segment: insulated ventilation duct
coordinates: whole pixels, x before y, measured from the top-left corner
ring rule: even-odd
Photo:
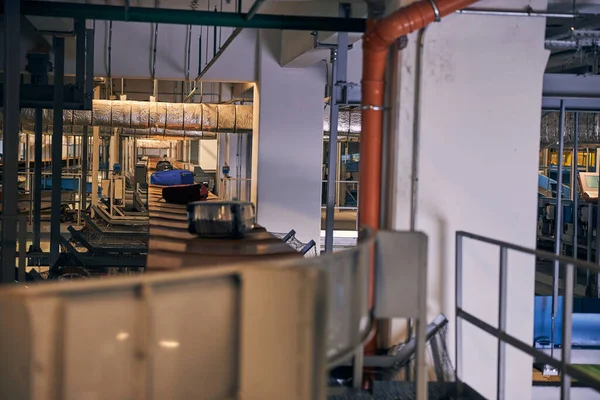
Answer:
[[[202,137],[201,132],[246,133],[251,133],[253,121],[253,107],[246,105],[220,104],[195,104],[133,101],[94,100],[92,110],[64,110],[63,121],[65,133],[72,127],[93,126],[116,128],[121,128],[150,135],[155,134],[167,136],[186,136]],[[25,128],[32,128],[35,120],[35,109],[27,108],[21,110],[21,121]],[[53,111],[45,109],[43,113],[43,124],[50,127],[53,122]]]
[[[578,115],[579,128],[578,126],[578,142],[580,146],[596,147],[600,145],[600,113],[584,113],[580,112]],[[558,147],[560,127],[560,112],[548,112],[542,116],[541,125],[541,147],[547,148]],[[565,131],[564,142],[566,147],[573,146],[575,113],[571,112],[565,112]]]
[[[355,108],[353,109],[340,109],[338,116],[338,136],[359,136],[361,131],[361,113],[360,109]],[[329,111],[330,107],[328,104],[325,108],[325,115],[323,129],[325,135],[329,135],[330,131],[330,113]]]
[[[217,137],[217,132],[210,132],[183,130],[173,130],[157,128],[137,129],[123,128],[99,127],[101,137],[108,137],[113,135],[114,129],[118,129],[119,135],[127,137],[136,137],[142,139],[184,140],[187,139],[213,139]],[[83,126],[72,125],[63,127],[63,134],[70,136],[83,136]],[[21,128],[22,132],[29,134],[34,134],[33,126],[28,124],[23,124]],[[52,124],[44,125],[43,134],[48,135],[52,134]],[[93,133],[92,128],[88,128],[88,135],[91,137]]]

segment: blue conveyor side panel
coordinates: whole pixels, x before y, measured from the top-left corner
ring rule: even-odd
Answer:
[[[572,346],[594,348],[600,348],[600,299],[588,298],[574,298],[572,342]],[[534,342],[550,341],[551,335],[552,296],[536,296],[534,306]],[[555,345],[559,346],[562,345],[562,324],[563,296],[558,296],[558,310],[555,322]]]

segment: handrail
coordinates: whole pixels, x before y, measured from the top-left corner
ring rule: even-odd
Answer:
[[[456,367],[457,379],[462,372],[461,356],[463,347],[462,328],[460,322],[464,320],[498,339],[497,384],[497,398],[501,400],[505,399],[506,369],[506,355],[504,346],[507,344],[562,372],[561,383],[561,400],[570,399],[571,377],[575,378],[600,392],[600,380],[593,377],[571,364],[573,297],[576,267],[588,268],[600,272],[600,266],[573,258],[541,251],[463,231],[456,231],[455,276],[455,323],[456,331],[455,335]],[[566,264],[564,291],[564,302],[562,312],[562,330],[563,340],[560,360],[554,357],[554,348],[555,320],[558,309],[558,284],[555,279],[552,303],[552,327],[551,354],[549,355],[507,333],[508,297],[507,289],[508,285],[508,250],[531,255],[544,259],[554,261],[556,270],[554,279],[558,278],[558,267],[561,263]],[[482,243],[494,245],[500,248],[499,269],[498,328],[493,326],[467,312],[463,308],[463,237]]]
[[[558,261],[564,264],[572,264],[577,267],[582,268],[588,268],[596,272],[600,272],[600,265],[566,256],[558,255],[548,252],[540,250],[532,249],[502,241],[463,231],[456,231],[456,237],[463,237],[490,244],[506,248],[507,249],[533,255],[542,259],[552,261]]]

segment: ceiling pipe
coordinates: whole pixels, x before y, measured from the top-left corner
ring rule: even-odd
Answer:
[[[542,12],[534,11],[530,6],[525,10],[503,10],[481,9],[460,9],[455,11],[460,14],[479,15],[501,16],[520,17],[529,17],[550,18],[573,19],[583,17],[584,14],[567,12]],[[441,3],[441,0],[437,0],[437,4]],[[587,16],[595,14],[585,14]]]
[[[395,41],[401,37],[422,28],[444,16],[475,3],[476,0],[422,0],[397,10],[387,17],[379,20],[368,20],[363,42],[362,109],[361,161],[366,174],[361,176],[362,180],[360,197],[359,222],[362,227],[379,228],[380,212],[379,200],[381,189],[381,152],[384,100],[384,81],[387,55],[389,46]]]
[[[589,47],[600,47],[600,38],[579,38],[581,39],[563,40],[545,40],[545,48],[549,50],[574,50]]]
[[[362,87],[362,128],[360,145],[361,167],[361,184],[359,188],[359,207],[358,216],[360,229],[368,228],[375,229],[380,229],[382,158],[382,150],[384,98],[386,64],[389,47],[401,37],[425,27],[433,22],[438,21],[445,16],[467,7],[478,0],[422,0],[399,9],[383,19],[376,20],[368,19],[365,33],[363,37],[363,64]],[[374,303],[374,262],[370,267],[369,286],[369,305],[372,309]]]

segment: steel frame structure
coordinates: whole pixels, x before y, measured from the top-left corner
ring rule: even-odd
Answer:
[[[20,13],[27,15],[81,19],[159,23],[187,25],[218,26],[240,28],[273,29],[280,29],[313,31],[348,32],[363,33],[366,26],[366,20],[361,18],[313,17],[307,16],[274,15],[247,13],[238,13],[206,11],[113,6],[89,4],[41,1],[29,1],[22,4]]]
[[[76,85],[64,85],[64,37],[55,36],[53,40],[55,49],[54,74],[55,78],[53,86],[48,84],[49,61],[47,57],[39,56],[30,58],[28,68],[32,78],[32,84],[20,84],[20,67],[18,58],[6,58],[2,102],[4,117],[4,139],[2,184],[3,188],[2,249],[2,269],[0,275],[0,283],[15,282],[14,272],[17,240],[16,224],[18,191],[17,187],[18,169],[13,167],[18,164],[18,136],[20,128],[20,107],[32,107],[36,109],[36,114],[34,131],[35,137],[33,192],[33,228],[34,238],[30,251],[40,252],[42,169],[42,108],[53,108],[55,113],[59,115],[66,109],[91,109],[93,85],[93,55],[94,29],[86,29],[86,21],[80,19],[75,22],[76,52]],[[56,161],[62,159],[62,117],[54,118],[52,159],[53,181],[51,223],[51,261],[57,261],[60,238],[61,192],[61,163]],[[21,1],[6,1],[5,6],[5,48],[8,53],[16,54],[20,53],[20,29]],[[82,174],[84,179],[88,176],[86,167]],[[87,145],[82,156],[87,160]]]

